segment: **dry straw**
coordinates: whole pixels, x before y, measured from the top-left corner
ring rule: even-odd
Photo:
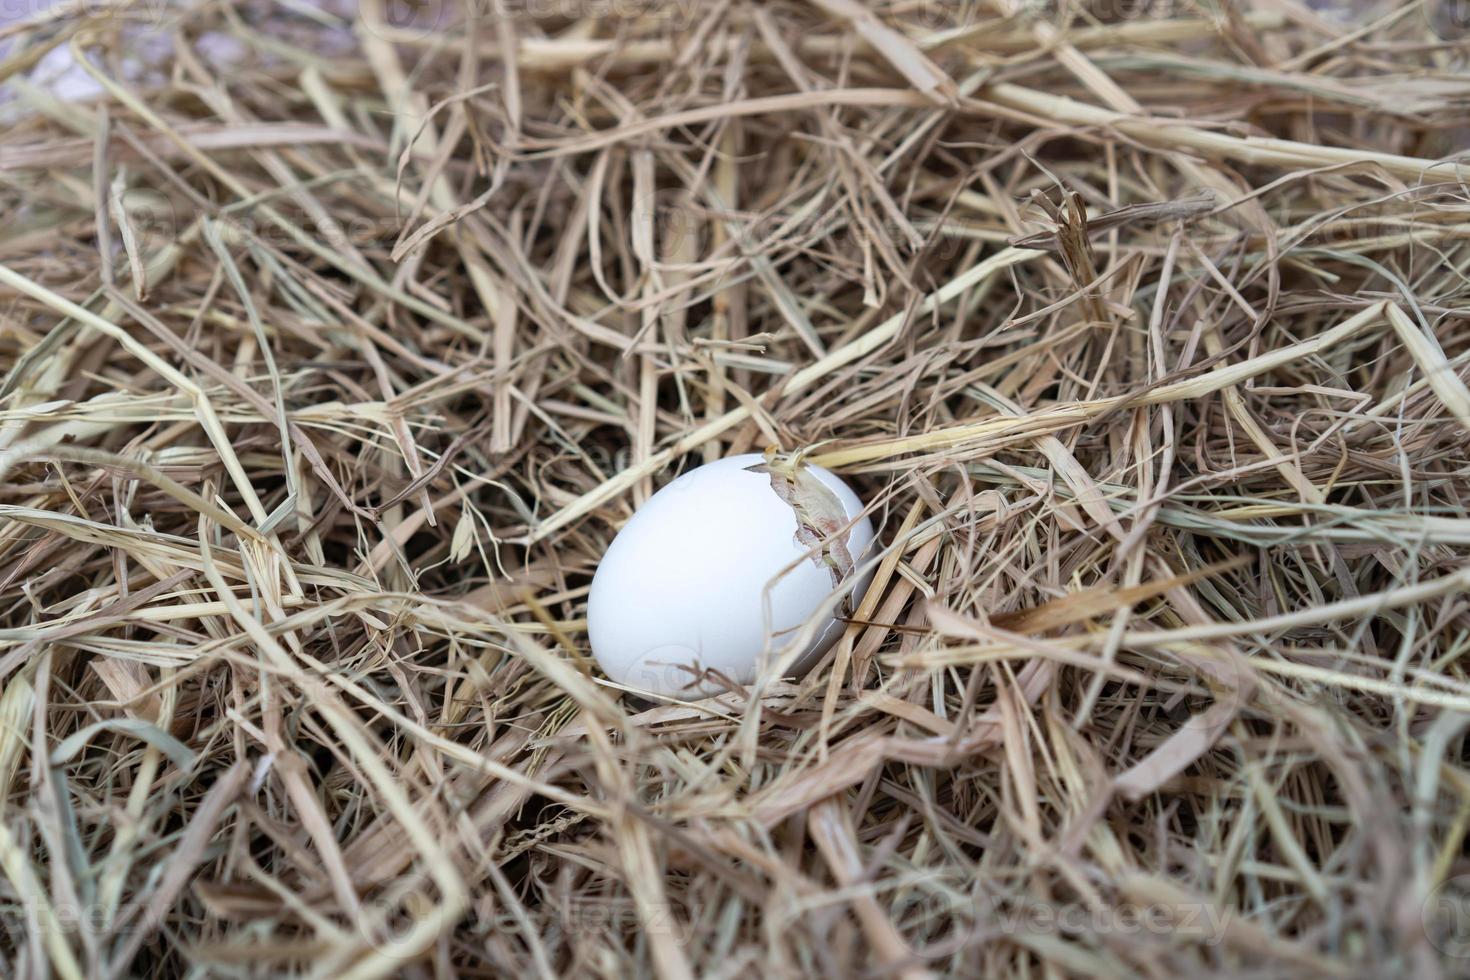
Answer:
[[[1467,165],[1470,29],[1455,2],[1240,0],[985,2],[574,0],[210,4],[66,1],[0,22],[0,976],[898,976],[1459,975],[1466,966],[1470,592]],[[584,598],[599,555],[639,502],[683,468],[771,444],[808,450],[872,499],[884,548],[844,638],[815,672],[696,702],[632,700],[601,678],[587,653]]]

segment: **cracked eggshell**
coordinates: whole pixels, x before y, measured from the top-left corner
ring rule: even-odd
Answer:
[[[710,667],[739,684],[753,684],[763,663],[773,663],[803,625],[826,604],[813,639],[794,666],[793,675],[807,671],[839,636],[844,625],[834,619],[832,570],[807,556],[809,549],[797,542],[797,515],[772,489],[770,476],[746,469],[765,460],[759,453],[729,457],[691,470],[656,492],[617,534],[595,573],[588,602],[588,628],[593,654],[606,675],[619,684],[654,693],[693,699],[724,690],[716,681],[695,682]],[[830,471],[808,464],[807,469],[838,496],[850,520],[861,512],[862,504],[850,488]],[[874,529],[865,516],[848,529],[847,546],[859,568],[873,551]],[[870,571],[852,589],[850,604],[856,608],[871,579]]]

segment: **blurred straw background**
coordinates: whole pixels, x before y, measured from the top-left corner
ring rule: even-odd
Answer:
[[[341,3],[0,0],[0,974],[10,977],[959,976],[1465,976],[1470,959],[1470,725],[1469,304],[1470,9],[1464,3],[1272,0],[501,0]],[[683,468],[770,445],[810,449],[871,499],[885,551],[846,635],[816,672],[695,703],[631,700],[599,676],[586,648],[584,598],[600,554],[636,505]]]

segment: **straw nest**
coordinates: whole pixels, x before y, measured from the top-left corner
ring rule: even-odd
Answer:
[[[1097,975],[1453,973],[1466,962],[1470,609],[1465,167],[1469,24],[1454,3],[1153,2],[1025,3],[518,0],[340,8],[281,2],[166,4],[66,3],[0,27],[0,363],[0,922],[5,976],[490,976]],[[639,502],[683,468],[766,445],[809,449],[870,499],[884,549],[846,635],[816,672],[695,703],[634,701],[602,680],[587,652],[584,598],[599,555]]]

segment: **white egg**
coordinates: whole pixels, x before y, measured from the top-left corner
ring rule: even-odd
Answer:
[[[617,534],[594,575],[588,605],[589,635],[594,656],[607,676],[615,682],[648,692],[692,698],[720,692],[725,687],[703,675],[708,668],[739,684],[753,683],[764,665],[773,664],[814,616],[818,616],[813,637],[789,673],[799,674],[810,668],[841,634],[844,624],[835,620],[833,570],[797,539],[796,511],[773,490],[771,476],[746,469],[765,460],[756,453],[722,459],[687,472],[654,494]],[[805,467],[836,495],[850,520],[862,512],[862,504],[850,488],[832,472],[809,464]],[[874,533],[871,521],[865,516],[849,528],[845,545],[859,567],[872,552]],[[871,578],[870,572],[853,586],[849,603],[855,608]]]

